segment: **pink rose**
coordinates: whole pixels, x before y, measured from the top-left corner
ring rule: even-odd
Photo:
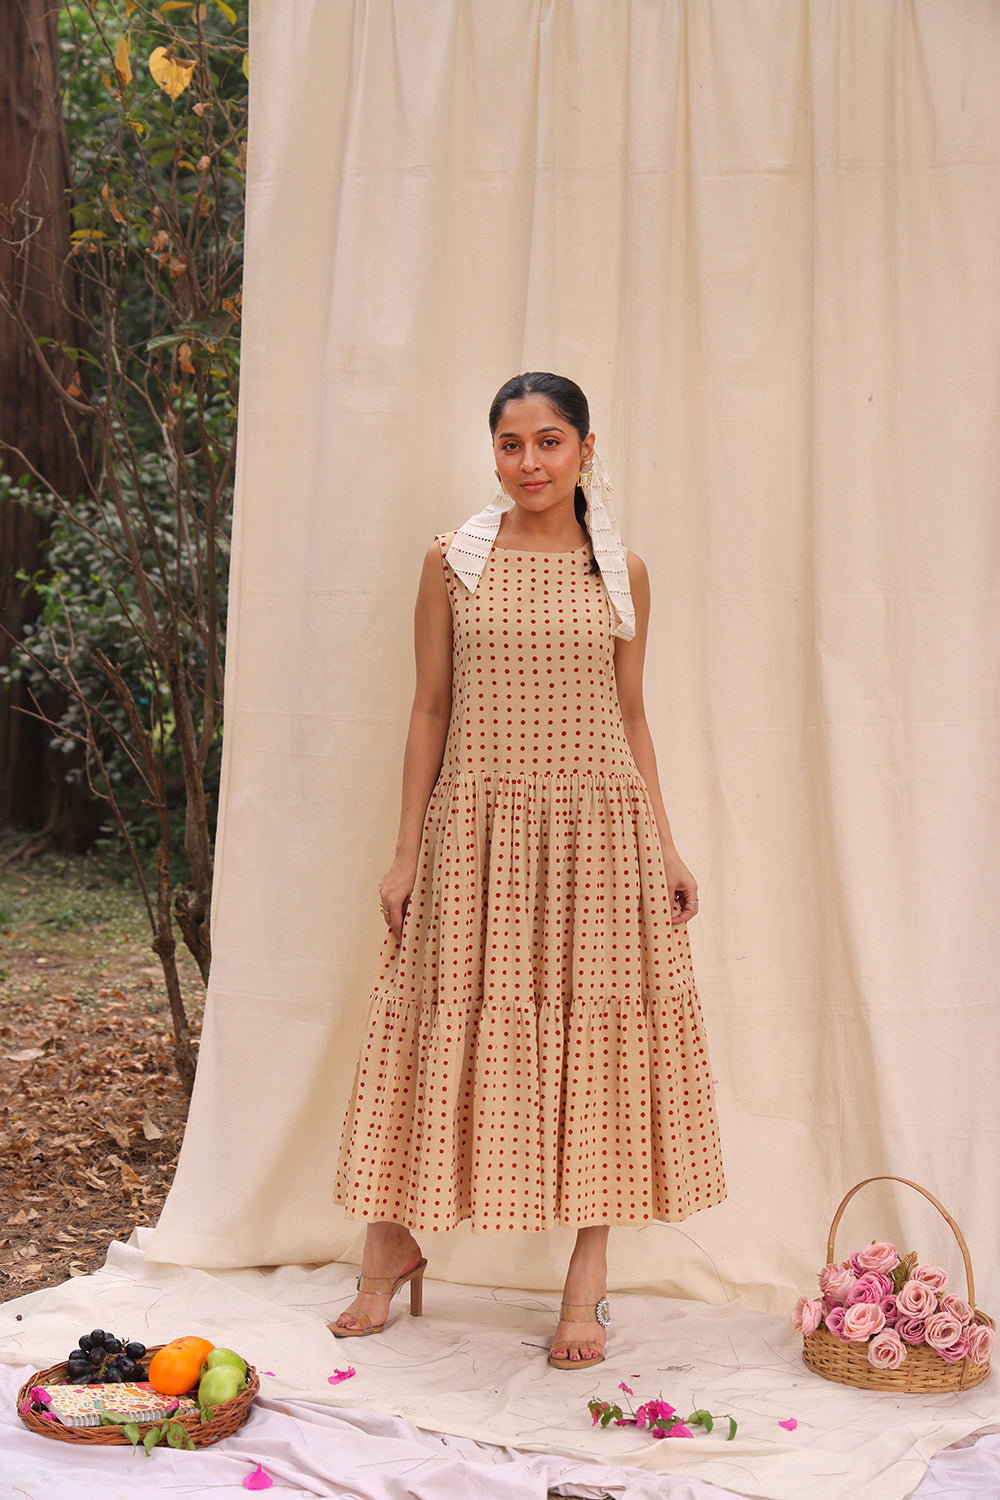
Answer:
[[[826,1266],[820,1274],[819,1281],[821,1290],[829,1301],[833,1303],[843,1303],[855,1280],[854,1274],[847,1267],[831,1264]]]
[[[939,1310],[955,1317],[964,1328],[973,1322],[974,1316],[974,1310],[966,1299],[947,1293],[940,1298],[939,1305]]]
[[[984,1364],[988,1362],[993,1354],[996,1342],[996,1335],[993,1329],[984,1324],[974,1324],[967,1331],[966,1335],[969,1346],[969,1359],[976,1364]]]
[[[860,1302],[846,1309],[844,1318],[843,1331],[845,1338],[849,1341],[864,1341],[885,1327],[885,1318],[881,1308],[877,1303]]]
[[[962,1335],[962,1324],[958,1319],[946,1312],[939,1311],[926,1320],[925,1335],[926,1344],[939,1351],[952,1347]]]
[[[887,1326],[891,1327],[895,1326],[898,1316],[897,1298],[893,1294],[889,1294],[882,1299],[881,1305]]]
[[[889,1278],[877,1273],[867,1273],[856,1281],[844,1300],[848,1306],[861,1302],[881,1303],[882,1299],[892,1292],[892,1283]]]
[[[843,1342],[848,1342],[844,1332],[844,1324],[846,1315],[845,1310],[842,1306],[835,1306],[826,1316],[824,1320],[825,1325],[829,1332]]]
[[[940,1293],[944,1291],[948,1283],[948,1273],[941,1268],[925,1264],[918,1264],[910,1273],[910,1280],[925,1285],[935,1292]]]
[[[874,1368],[893,1370],[899,1368],[906,1359],[906,1346],[893,1329],[885,1328],[871,1340],[868,1350],[868,1361]]]
[[[899,1261],[899,1256],[894,1246],[886,1242],[874,1242],[856,1254],[858,1264],[862,1270],[880,1273],[885,1273],[893,1270]]]
[[[966,1359],[969,1355],[969,1340],[967,1335],[963,1333],[956,1342],[947,1348],[936,1350],[940,1357],[947,1362],[952,1363]]]
[[[823,1306],[819,1300],[802,1297],[797,1300],[792,1316],[793,1327],[799,1331],[805,1336],[812,1334],[820,1325],[823,1319]]]
[[[897,1295],[897,1307],[905,1316],[925,1319],[937,1310],[937,1294],[928,1284],[916,1281],[911,1278],[903,1286]]]
[[[925,1320],[916,1318],[899,1316],[894,1326],[896,1332],[903,1341],[912,1345],[918,1345],[923,1343],[925,1338]]]

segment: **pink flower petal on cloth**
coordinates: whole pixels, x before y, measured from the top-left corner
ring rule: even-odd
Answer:
[[[794,1431],[797,1427],[797,1419],[791,1418],[789,1419],[779,1421],[779,1426],[788,1431]]]
[[[349,1367],[345,1370],[336,1370],[328,1379],[328,1383],[335,1385],[354,1376],[356,1373],[355,1367]]]
[[[269,1371],[262,1371],[261,1374],[272,1378],[276,1378],[275,1372]]]
[[[623,1383],[620,1383],[618,1388],[630,1396],[634,1394],[633,1390]]]
[[[263,1469],[259,1462],[257,1469],[252,1473],[243,1478],[242,1485],[249,1490],[262,1490],[272,1487],[274,1481]]]

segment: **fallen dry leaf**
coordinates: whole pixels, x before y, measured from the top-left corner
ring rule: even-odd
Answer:
[[[6,932],[3,970],[0,974],[0,1098],[0,1250],[0,1301],[97,1271],[103,1263],[109,1241],[127,1239],[136,1226],[155,1224],[172,1179],[188,1105],[173,1068],[170,1020],[165,1006],[157,1013],[144,946],[111,953],[100,927],[76,933],[22,930]],[[184,982],[197,1027],[201,987],[192,959]],[[19,892],[9,876],[0,896]],[[108,1162],[109,1149],[117,1154],[118,1166]]]
[[[115,1122],[105,1121],[105,1128],[107,1132],[123,1151],[127,1151],[130,1143],[130,1135],[127,1127],[121,1125]]]

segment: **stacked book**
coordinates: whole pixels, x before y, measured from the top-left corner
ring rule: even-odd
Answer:
[[[43,1405],[64,1425],[73,1427],[100,1426],[102,1417],[113,1414],[125,1421],[143,1423],[156,1422],[169,1415],[181,1417],[198,1411],[197,1403],[188,1396],[173,1397],[160,1394],[147,1382],[94,1384],[85,1386],[52,1385],[45,1390]]]

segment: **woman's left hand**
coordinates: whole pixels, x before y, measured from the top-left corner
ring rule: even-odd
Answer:
[[[666,871],[668,886],[671,893],[672,915],[672,924],[687,922],[698,913],[699,908],[697,884],[692,874],[675,855],[666,861]]]

